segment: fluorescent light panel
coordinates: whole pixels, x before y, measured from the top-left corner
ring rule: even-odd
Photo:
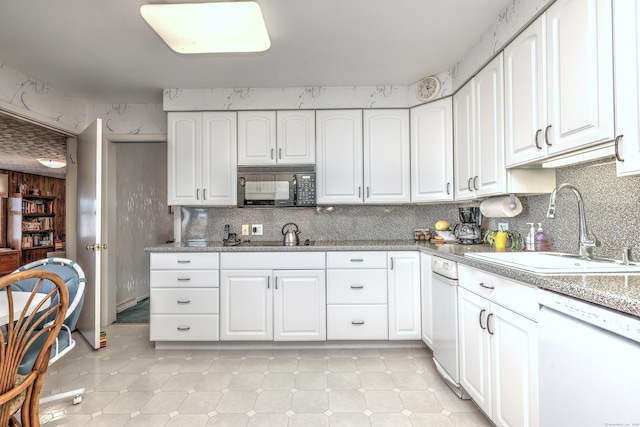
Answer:
[[[582,163],[606,157],[615,156],[615,148],[613,142],[609,142],[604,144],[578,151],[567,155],[556,157],[542,163],[542,168],[554,168]]]
[[[271,44],[259,4],[252,1],[240,2],[191,3],[187,4],[150,4],[141,6],[140,12],[145,21],[152,27],[171,49],[183,54],[248,52],[260,52],[269,49]]]

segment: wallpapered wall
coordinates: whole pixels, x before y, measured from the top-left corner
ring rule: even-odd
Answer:
[[[264,236],[248,236],[255,241],[274,241],[282,238],[281,229],[287,222],[295,222],[302,232],[299,239],[322,240],[411,240],[414,228],[432,228],[437,219],[449,219],[453,225],[458,222],[458,206],[478,206],[479,202],[408,206],[335,206],[333,212],[317,211],[311,208],[287,209],[182,208],[182,240],[201,240],[222,241],[224,224],[230,224],[232,232],[241,233],[241,224],[264,224]],[[584,199],[588,227],[602,241],[602,247],[596,250],[596,254],[602,256],[618,256],[620,247],[628,245],[640,260],[640,177],[616,177],[615,166],[611,158],[582,165],[578,165],[557,170],[557,183],[571,183],[579,189]],[[578,217],[577,200],[571,191],[563,190],[558,194],[556,219],[546,219],[549,195],[520,197],[524,210],[517,218],[485,219],[483,223],[485,228],[497,228],[497,222],[508,222],[510,229],[525,235],[528,230],[527,222],[541,222],[550,239],[551,250],[574,253],[578,253]]]

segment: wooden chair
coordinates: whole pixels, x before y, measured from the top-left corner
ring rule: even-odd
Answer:
[[[64,281],[57,275],[51,272],[42,270],[31,270],[0,277],[0,311],[2,342],[0,349],[0,426],[14,426],[35,427],[39,426],[39,398],[49,361],[51,348],[62,326],[69,302],[68,290]],[[42,337],[46,337],[39,351],[31,370],[25,375],[19,375],[18,371],[22,360],[31,347],[37,345]],[[29,279],[37,279],[37,285],[29,292],[21,292],[17,283]],[[15,414],[21,409],[20,422]]]

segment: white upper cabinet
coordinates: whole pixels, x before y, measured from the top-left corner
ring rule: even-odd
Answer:
[[[543,15],[528,27],[512,42],[504,49],[505,83],[505,123],[506,163],[507,167],[518,165],[543,158],[547,153],[547,146],[544,141],[543,132],[547,122],[546,111],[545,64],[544,26],[545,20]]]
[[[544,132],[549,154],[563,153],[584,146],[613,139],[614,135],[612,27],[612,9],[611,0],[558,0],[546,11],[548,122]]]
[[[453,140],[452,99],[449,97],[410,109],[411,137],[411,202],[449,201],[453,200]]]
[[[168,155],[168,205],[235,205],[237,196],[236,183],[237,144],[236,131],[236,112],[177,112],[168,114],[168,137],[167,141]]]
[[[551,156],[613,139],[614,134],[612,26],[612,11],[611,0],[558,0],[539,18],[505,48],[506,166],[510,167],[538,161]],[[626,43],[629,38],[626,33],[623,37]]]
[[[342,204],[357,204],[362,203],[363,179],[363,169],[362,158],[363,154],[362,133],[362,110],[321,110],[316,112],[316,185],[317,203]]]
[[[238,113],[238,164],[243,165],[307,164],[315,164],[315,111],[251,111]]]
[[[293,111],[279,111],[276,113],[277,125],[277,137],[276,141],[277,151],[277,164],[315,164],[315,140],[316,136],[315,129],[315,111],[299,110]]]
[[[238,113],[238,165],[253,165],[276,164],[276,111],[254,111],[248,112],[242,111]]]
[[[617,167],[617,175],[622,176],[640,174],[640,5],[637,1],[623,0],[615,0],[613,5],[614,21],[615,100]]]
[[[506,189],[506,173],[504,163],[504,130],[503,75],[502,54],[500,54],[484,68],[454,96],[453,106],[454,120],[454,127],[456,190],[455,196],[457,200],[504,193]]]
[[[410,199],[410,149],[409,126],[409,111],[405,109],[391,109],[387,110],[364,110],[364,203],[408,203]]]

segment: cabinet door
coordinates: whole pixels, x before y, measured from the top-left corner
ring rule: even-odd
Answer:
[[[544,74],[545,56],[544,30],[545,18],[543,15],[528,27],[513,41],[504,49],[505,83],[505,128],[506,166],[510,167],[543,158],[546,154],[546,145],[544,141],[543,132],[546,125],[546,92]]]
[[[453,199],[453,144],[452,99],[450,97],[417,107],[411,109],[411,202],[449,201]]]
[[[363,202],[363,162],[362,119],[362,110],[326,110],[316,112],[316,168],[317,202],[321,204],[325,203],[338,204],[358,204]]]
[[[202,140],[202,205],[237,205],[237,184],[236,167],[237,161],[236,112],[208,112],[202,114],[203,131]]]
[[[460,377],[460,383],[479,407],[491,418],[492,414],[490,343],[490,335],[487,331],[487,320],[489,313],[489,301],[458,286],[459,335]]]
[[[558,0],[546,11],[547,23],[547,67],[548,111],[549,141],[551,145],[548,150],[550,154],[555,154],[614,138],[613,100],[612,29],[611,0]]]
[[[233,341],[248,340],[273,340],[273,305],[271,270],[221,270],[220,275],[220,339]]]
[[[388,271],[388,299],[389,321],[389,340],[421,340],[420,290],[420,258],[418,252],[389,252]]]
[[[167,158],[168,156],[167,172],[168,180],[167,185],[168,205],[192,205],[201,203],[202,147],[201,143],[202,137],[202,113],[181,112],[179,113],[168,113]]]
[[[316,136],[315,131],[315,111],[277,111],[277,130],[276,134],[277,158],[277,164],[315,164],[315,140]]]
[[[326,301],[325,270],[283,270],[274,272],[273,302],[274,306],[274,341],[326,341]]]
[[[476,191],[476,196],[499,194],[506,192],[506,172],[504,160],[504,101],[503,54],[501,53],[481,70],[474,78],[475,103],[474,114],[476,127],[475,144],[475,174],[472,185]]]
[[[410,201],[410,152],[409,129],[409,111],[402,109],[392,110],[364,110],[364,203],[406,203]]]
[[[497,304],[491,304],[491,311],[492,315],[489,320],[491,333],[491,344],[494,406],[493,411],[493,419],[497,426],[513,426],[538,427],[538,366],[537,327],[536,323]]]
[[[242,111],[238,113],[238,164],[243,165],[267,165],[276,163],[276,115],[275,111],[254,112],[244,112]]]
[[[429,348],[433,348],[433,322],[432,307],[433,303],[432,290],[432,279],[431,256],[421,252],[420,257],[421,271],[420,269],[421,283],[421,304],[422,340]]]
[[[454,150],[455,198],[457,200],[473,198],[476,194],[473,188],[474,166],[475,125],[473,107],[474,109],[474,100],[473,79],[460,89],[453,97]]]
[[[615,93],[615,107],[616,135],[621,138],[618,144],[619,157],[624,161],[617,161],[617,176],[635,175],[640,174],[640,4],[636,1],[615,1],[614,6],[614,29]]]

